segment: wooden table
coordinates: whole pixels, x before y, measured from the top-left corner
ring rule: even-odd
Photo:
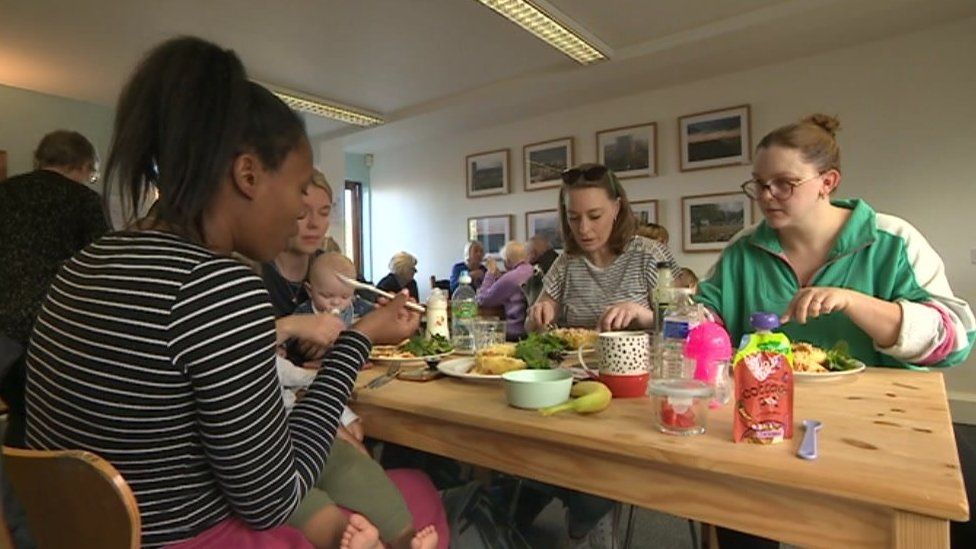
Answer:
[[[616,399],[604,413],[588,416],[566,414],[546,418],[535,412],[507,407],[501,383],[466,382],[448,377],[424,384],[397,380],[373,391],[360,388],[383,369],[362,372],[353,407],[362,416],[369,436],[512,474],[592,493],[627,503],[740,530],[799,545],[814,547],[949,547],[948,520],[967,520],[968,510],[942,375],[873,368],[858,376],[826,383],[798,383],[795,388],[795,439],[772,447],[732,443],[732,407],[711,410],[706,435],[688,437],[667,436],[652,429],[649,399]],[[794,456],[803,432],[799,422],[807,418],[822,420],[819,458],[808,462]]]

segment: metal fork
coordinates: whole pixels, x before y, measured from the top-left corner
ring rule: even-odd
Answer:
[[[401,369],[401,363],[396,363],[389,366],[387,372],[383,375],[374,379],[367,384],[364,388],[371,389],[375,389],[381,387],[394,379],[399,373]]]

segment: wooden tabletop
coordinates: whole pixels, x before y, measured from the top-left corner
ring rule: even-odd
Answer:
[[[967,520],[968,512],[942,374],[869,368],[865,373],[825,383],[797,383],[795,387],[795,438],[779,445],[765,446],[732,443],[732,406],[711,410],[705,435],[676,438],[653,430],[649,399],[617,399],[602,413],[586,416],[569,413],[551,417],[508,407],[501,382],[470,382],[449,378],[423,383],[396,380],[374,391],[361,386],[384,370],[362,372],[352,407],[365,418],[368,434],[497,469],[597,493],[618,499],[720,524],[732,524],[749,513],[739,511],[724,513],[702,508],[691,501],[675,503],[647,494],[650,486],[628,486],[627,478],[613,478],[618,471],[629,470],[645,479],[700,478],[709,482],[697,484],[698,494],[726,492],[731,498],[737,485],[761,495],[772,486],[790,491],[778,505],[807,497],[863,523],[877,524],[876,531],[865,531],[863,536],[893,543],[894,537],[878,537],[895,517],[888,510],[938,519],[941,526],[947,520]],[[803,431],[800,425],[804,418],[823,421],[818,460],[808,462],[795,456]],[[613,464],[590,472],[566,463],[561,471],[554,465],[561,455],[572,461],[573,456],[587,456],[587,464]],[[523,460],[549,460],[547,464],[517,463],[504,454],[506,441],[517,441],[524,447]],[[771,533],[764,523],[734,525],[758,533]],[[800,540],[812,532],[783,532],[783,541]],[[647,477],[653,470],[670,476]],[[598,482],[578,476],[605,477]],[[470,436],[465,442],[444,439]],[[853,510],[846,512],[836,507],[843,504]]]

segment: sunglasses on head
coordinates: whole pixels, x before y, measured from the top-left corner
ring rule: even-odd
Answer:
[[[581,178],[587,181],[597,181],[603,178],[608,171],[608,167],[601,165],[595,165],[585,169],[573,168],[563,171],[561,175],[564,184],[571,185],[578,182]]]

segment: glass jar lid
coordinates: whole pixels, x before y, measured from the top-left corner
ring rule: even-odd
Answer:
[[[709,397],[713,392],[712,387],[702,381],[689,379],[661,379],[652,381],[649,387],[650,394],[671,397],[685,398],[698,397]]]

